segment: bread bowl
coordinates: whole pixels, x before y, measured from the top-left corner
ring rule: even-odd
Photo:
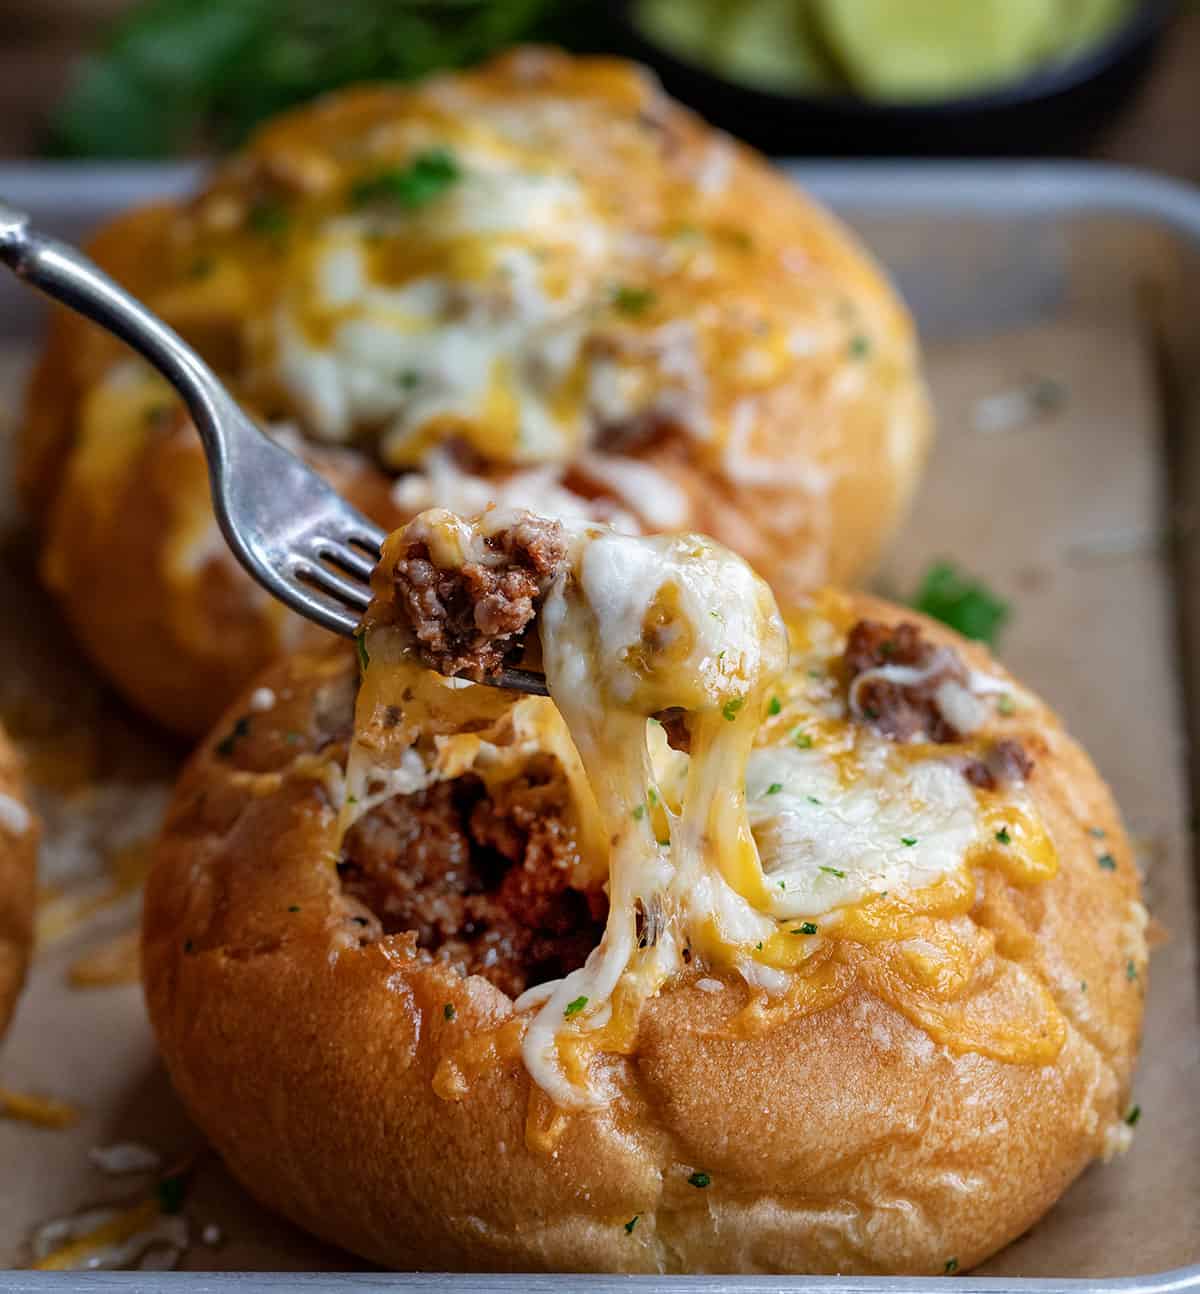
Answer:
[[[38,826],[26,800],[18,756],[4,732],[0,728],[0,1037],[7,1027],[23,982],[32,944],[36,873]]]
[[[766,587],[726,551],[698,538],[637,539],[579,526],[549,545],[502,514],[471,527],[428,513],[388,543],[359,655],[342,645],[296,654],[272,666],[199,748],[178,787],[147,887],[142,947],[148,1008],[172,1080],[196,1122],[250,1191],[309,1230],[384,1265],[408,1269],[903,1273],[965,1271],[1029,1228],[1089,1162],[1121,1149],[1146,976],[1145,914],[1128,843],[1108,789],[1050,710],[975,645],[912,613],[857,593],[817,592],[780,617]],[[452,681],[412,663],[413,650],[485,678],[518,657],[537,663],[532,624],[554,700]]]
[[[889,284],[850,233],[762,160],[668,100],[648,74],[629,63],[526,49],[419,86],[353,88],[271,122],[192,199],[131,212],[99,233],[93,255],[200,349],[251,411],[319,458],[387,528],[435,503],[474,512],[491,499],[662,531],[702,527],[752,560],[787,596],[862,572],[880,551],[911,494],[931,430],[911,321]],[[87,648],[128,695],[170,727],[202,732],[256,670],[295,638],[296,626],[260,597],[224,551],[211,518],[200,448],[166,388],[112,339],[60,312],[32,383],[22,445],[22,487],[46,527],[45,575]]]

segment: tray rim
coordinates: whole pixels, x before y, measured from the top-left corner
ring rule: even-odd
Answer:
[[[820,201],[841,212],[868,215],[968,214],[1043,219],[1058,216],[1125,216],[1161,226],[1200,249],[1200,187],[1140,169],[1090,161],[974,161],[876,160],[829,162],[777,157],[774,163]],[[572,1294],[761,1294],[777,1289],[792,1294],[914,1294],[929,1289],[931,1277],[789,1277],[546,1275],[467,1273],[115,1272],[47,1273],[0,1269],[0,1294],[91,1294],[110,1288],[124,1294],[170,1287],[182,1294],[225,1294],[236,1289],[252,1294],[276,1294],[299,1288],[306,1294],[346,1294],[347,1287],[436,1291],[463,1290],[471,1294],[545,1294],[566,1289]],[[206,170],[203,163],[0,162],[0,196],[18,208],[124,206],[186,192]],[[1080,1294],[1113,1290],[1119,1294],[1192,1294],[1200,1289],[1199,1263],[1160,1272],[1113,1278],[938,1277],[937,1289],[995,1294]],[[103,203],[80,200],[93,186],[104,191]]]

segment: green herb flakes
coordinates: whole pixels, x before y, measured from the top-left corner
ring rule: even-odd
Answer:
[[[1001,716],[1010,717],[1016,713],[1016,704],[1011,695],[1005,693],[999,695],[997,699],[996,706],[998,712]]]
[[[299,905],[292,904],[294,905],[289,905],[288,910],[289,913],[297,913],[301,910]]]
[[[443,1016],[446,1021],[451,1022],[455,1020],[457,1015],[456,1008],[453,1003],[446,1003],[443,1008]]]
[[[738,713],[744,707],[745,701],[745,697],[737,697],[726,701],[722,707],[722,714],[724,719],[731,722],[735,720]]]
[[[798,729],[793,736],[793,743],[797,748],[804,749],[811,749],[814,744],[814,740],[811,735]]]
[[[1138,974],[1136,966],[1133,960],[1129,959],[1126,963],[1125,970],[1126,979],[1131,982],[1138,980]]]
[[[644,313],[655,303],[656,295],[651,289],[621,284],[613,289],[612,303],[614,308],[622,314],[635,317]]]
[[[647,794],[649,805],[657,805],[659,799],[658,794],[654,787],[649,788]]]
[[[1125,1116],[1124,1121],[1128,1126],[1133,1127],[1137,1125],[1142,1113],[1140,1105],[1134,1104]]]
[[[966,637],[991,644],[1010,615],[1010,606],[995,595],[981,582],[965,574],[949,561],[939,561],[930,566],[911,604],[915,609],[943,622]]]
[[[901,843],[906,847],[913,847],[918,843],[918,839],[914,837],[901,837]]]
[[[1012,837],[1006,825],[998,831],[994,833],[994,837],[997,842],[1003,845],[1010,845]]]
[[[210,276],[215,267],[215,258],[209,255],[197,255],[188,267],[188,276],[193,279],[202,279]]]
[[[691,1174],[687,1180],[689,1185],[701,1189],[705,1189],[711,1185],[711,1176],[707,1173],[702,1171],[698,1171]]]
[[[190,938],[189,938],[184,941],[183,950],[185,954],[190,955],[194,953],[195,949],[194,941]]]
[[[1103,839],[1106,837],[1106,833],[1104,829],[1096,826],[1093,826],[1088,829],[1091,836],[1096,839]]]
[[[850,356],[855,359],[865,359],[871,352],[871,341],[866,335],[860,333],[853,336],[850,340],[848,348]]]
[[[290,215],[284,207],[277,202],[260,201],[251,208],[247,219],[249,228],[255,233],[267,237],[280,237],[286,232],[290,224]]]
[[[780,700],[777,696],[771,696],[768,706],[768,715],[773,717],[779,714],[782,709],[782,704]]]
[[[815,935],[818,931],[817,925],[811,922],[804,922],[797,928],[790,931],[789,933],[803,935]]]
[[[823,865],[819,865],[819,871],[832,875],[840,879],[844,879],[846,874],[843,870],[831,866]]]
[[[582,995],[567,1004],[564,1011],[564,1017],[568,1019],[572,1018],[580,1013],[586,1007],[588,1000],[587,996]]]
[[[772,796],[781,792],[783,788],[782,783],[776,782],[770,785],[766,790],[764,794],[767,796]]]
[[[815,806],[822,806],[822,801],[818,798],[811,795],[806,795],[805,799],[809,803]]]
[[[957,1272],[959,1265],[957,1258],[949,1258],[944,1265],[944,1273],[948,1275]]]
[[[365,642],[365,634],[360,631],[354,635],[355,645],[361,672],[365,674],[370,664],[370,658],[368,649]]]
[[[638,821],[642,820],[645,816],[646,812],[646,808],[645,804],[638,804],[632,811],[633,818]]]
[[[405,210],[412,211],[425,207],[438,198],[463,176],[454,154],[443,148],[431,148],[418,154],[405,166],[386,170],[357,181],[351,188],[350,201],[356,207],[378,202],[389,202]]]
[[[1107,852],[1099,856],[1097,860],[1098,865],[1101,869],[1115,871],[1117,866],[1116,861],[1111,853]]]
[[[624,1224],[625,1233],[628,1235],[632,1234],[641,1215],[635,1215],[631,1219]]]

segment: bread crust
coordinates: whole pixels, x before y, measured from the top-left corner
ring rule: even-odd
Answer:
[[[35,903],[38,826],[27,806],[19,758],[4,732],[0,729],[0,828],[0,1037],[7,1028],[23,983],[32,947],[34,907]]]
[[[259,680],[276,695],[275,709],[254,716],[234,762],[217,751],[240,711],[236,707],[197,752],[181,779],[146,891],[143,953],[146,1000],[168,1070],[192,1116],[249,1191],[315,1234],[392,1268],[665,1272],[940,1273],[971,1268],[1036,1222],[1084,1167],[1119,1141],[1140,1029],[1146,970],[1134,862],[1113,801],[1090,761],[1039,702],[1022,719],[1038,765],[1027,791],[1060,856],[1055,878],[1027,889],[1003,883],[961,920],[1008,934],[1003,969],[1037,978],[1066,1019],[1066,1041],[1053,1063],[1024,1066],[942,1046],[859,982],[830,1007],[793,1017],[753,1038],[729,1034],[730,1017],[748,998],[740,980],[713,994],[688,973],[646,1003],[632,1054],[604,1060],[617,1100],[560,1120],[511,1056],[474,1066],[456,1100],[434,1090],[440,1060],[512,1017],[511,1001],[488,982],[416,956],[402,935],[359,945],[329,852],[336,816],[305,755],[347,738],[355,665],[342,650],[283,660]],[[928,623],[929,637],[958,647],[971,666],[1002,675],[984,650]],[[856,596],[855,613],[895,622],[912,614]],[[1096,830],[1115,867],[1097,866]]]
[[[484,122],[501,109],[536,112],[548,156],[611,200],[605,227],[629,243],[650,238],[677,249],[699,219],[709,233],[715,269],[692,279],[667,259],[643,275],[652,295],[671,295],[675,321],[726,310],[697,359],[710,414],[744,439],[727,457],[704,429],[646,435],[618,428],[619,453],[658,473],[686,506],[669,528],[702,529],[751,560],[784,596],[857,577],[878,555],[911,497],[930,440],[930,418],[911,321],[886,279],[843,227],[755,154],[718,133],[666,98],[650,77],[627,63],[525,50],[417,88],[361,88],[333,96],[270,123],[198,200],[129,212],[101,231],[89,249],[98,261],[198,346],[250,408],[304,425],[305,412],[246,355],[261,320],[248,317],[260,291],[241,282],[271,250],[253,239],[229,252],[222,275],[195,278],[197,229],[230,210],[243,211],[265,184],[294,184],[288,201],[321,203],[321,175],[393,124],[450,101],[463,122]],[[199,736],[259,667],[298,638],[221,549],[211,522],[203,459],[190,427],[145,416],[168,396],[154,383],[141,402],[108,389],[128,353],[76,316],[58,311],[31,386],[21,446],[20,478],[25,496],[46,526],[45,575],[91,654],[134,702],[174,729]],[[412,514],[389,496],[394,476],[364,454],[352,453],[360,505],[389,530]],[[756,310],[788,325],[779,331],[776,377],[754,376]],[[568,484],[583,495],[605,494],[605,488],[572,465]],[[494,481],[507,468],[485,462],[479,474]],[[745,371],[733,362],[746,349]]]

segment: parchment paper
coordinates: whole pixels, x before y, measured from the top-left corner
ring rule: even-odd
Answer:
[[[944,555],[983,577],[1015,608],[1001,645],[1006,662],[1058,707],[1112,783],[1144,858],[1149,907],[1171,934],[1152,960],[1144,1056],[1134,1096],[1143,1111],[1131,1152],[1112,1165],[1092,1167],[1042,1223],[983,1269],[993,1275],[1100,1277],[1152,1272],[1200,1260],[1200,1038],[1195,912],[1186,791],[1183,699],[1177,676],[1174,598],[1162,542],[1166,513],[1154,367],[1145,332],[1132,317],[1098,324],[1075,320],[938,347],[929,356],[942,436],[915,513],[880,581],[886,592],[908,594],[931,559]],[[132,920],[127,904],[40,953],[12,1033],[0,1054],[0,1085],[52,1094],[79,1104],[84,1116],[72,1130],[44,1131],[0,1119],[0,1264],[24,1265],[30,1231],[39,1223],[104,1198],[126,1197],[134,1188],[105,1177],[87,1163],[88,1148],[127,1138],[150,1144],[170,1159],[202,1144],[181,1113],[158,1064],[136,987],[71,990],[64,979],[74,958]],[[64,688],[106,734],[100,765],[109,780],[161,779],[176,755],[109,698],[75,655],[31,577],[27,542],[8,538],[0,562],[0,698],[37,679],[44,690]],[[194,1244],[182,1263],[189,1268],[309,1269],[357,1266],[353,1259],[317,1245],[253,1204],[210,1155],[198,1162],[185,1207],[195,1238],[209,1222],[222,1229],[219,1247]],[[992,432],[973,429],[983,399],[1023,389],[1031,378],[1052,378],[1065,396],[1058,406]],[[13,408],[22,357],[14,352],[0,370],[4,406]]]

